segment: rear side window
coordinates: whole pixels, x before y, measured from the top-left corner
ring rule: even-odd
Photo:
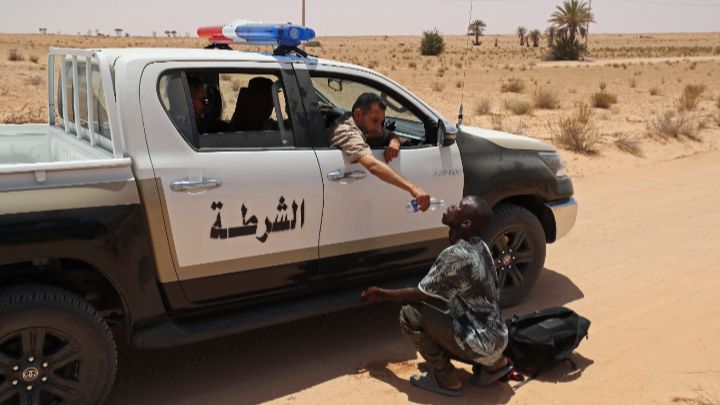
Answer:
[[[163,74],[158,83],[158,91],[161,103],[181,136],[197,150],[231,149],[242,148],[285,148],[294,146],[293,126],[289,117],[284,87],[280,74],[270,71],[259,71],[247,72],[212,70],[188,70],[184,71],[170,71]]]
[[[193,123],[190,115],[188,102],[185,89],[184,78],[181,72],[176,71],[165,74],[159,79],[159,93],[161,102],[165,110],[179,132],[188,143],[195,144],[194,137]]]

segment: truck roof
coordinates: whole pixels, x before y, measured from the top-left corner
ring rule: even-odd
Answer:
[[[376,75],[378,73],[364,67],[332,60],[318,58],[310,56],[306,58],[299,56],[275,56],[270,53],[252,52],[232,50],[210,49],[175,48],[103,48],[98,49],[109,57],[108,58],[114,62],[118,57],[127,58],[135,60],[157,61],[176,60],[204,60],[227,61],[246,61],[265,62],[278,61],[328,65],[352,68]]]

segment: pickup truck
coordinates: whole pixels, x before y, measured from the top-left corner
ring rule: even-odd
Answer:
[[[399,156],[389,165],[433,196],[452,203],[469,194],[482,196],[494,208],[494,220],[485,235],[500,275],[503,306],[512,306],[527,296],[544,265],[546,248],[574,226],[577,208],[565,163],[553,147],[535,139],[450,123],[438,112],[395,81],[364,67],[295,54],[277,55],[217,49],[111,49],[93,50],[50,48],[48,62],[48,124],[0,125],[0,402],[101,404],[114,382],[117,360],[115,341],[122,338],[139,348],[151,349],[190,343],[361,304],[360,291],[370,284],[392,287],[416,284],[448,242],[440,211],[408,213],[409,195],[368,174],[360,164],[351,164],[340,150],[329,145],[329,129],[362,92],[376,92],[387,103],[386,122],[405,141]],[[237,114],[260,113],[261,107],[247,97],[251,80],[260,76],[272,82],[272,114],[261,128],[247,129],[232,125]],[[188,82],[202,83],[206,96],[195,99]],[[216,122],[212,130],[198,128],[200,118]],[[206,108],[201,118],[194,112],[196,101]],[[384,150],[372,150],[381,159]]]

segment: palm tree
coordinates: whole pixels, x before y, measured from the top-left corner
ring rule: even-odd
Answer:
[[[517,34],[520,39],[520,44],[521,46],[525,44],[525,37],[527,32],[527,28],[523,26],[521,26],[517,28]]]
[[[556,36],[557,36],[557,27],[553,25],[551,25],[546,29],[545,34],[546,37],[548,42],[548,47],[550,47],[554,44]]]
[[[529,39],[532,40],[532,46],[536,48],[539,47],[539,43],[542,35],[540,31],[537,29],[533,29],[528,35]]]
[[[567,38],[570,43],[574,43],[577,35],[583,38],[586,37],[589,24],[595,22],[594,17],[584,0],[564,0],[562,6],[557,6],[556,11],[552,13],[551,17],[548,21],[557,27],[557,34]]]
[[[480,45],[479,37],[482,36],[486,25],[482,20],[475,20],[470,23],[468,30],[468,35],[475,35],[474,45]]]

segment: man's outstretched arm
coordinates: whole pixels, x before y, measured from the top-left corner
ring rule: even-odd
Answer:
[[[368,154],[361,157],[357,162],[363,165],[371,173],[382,180],[386,182],[402,189],[410,193],[416,200],[421,210],[425,211],[429,208],[430,200],[430,196],[423,190],[410,182],[396,172],[386,164],[378,160],[372,155],[372,154]]]
[[[370,302],[379,302],[390,301],[405,304],[419,304],[430,297],[417,288],[393,289],[395,290],[382,289],[378,287],[370,287],[362,293],[363,300]]]

